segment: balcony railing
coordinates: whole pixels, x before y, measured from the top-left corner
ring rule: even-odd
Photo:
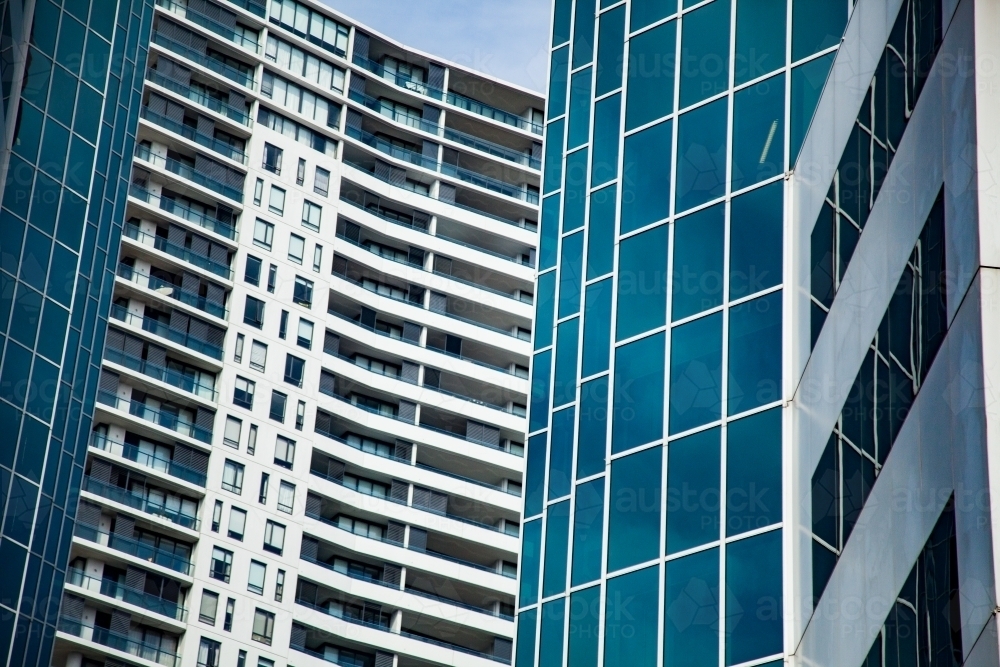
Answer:
[[[393,583],[380,579],[365,576],[361,573],[339,570],[332,565],[324,562],[316,558],[305,556],[301,556],[302,560],[316,565],[350,578],[359,580],[398,590],[400,589],[398,583]]]
[[[153,42],[235,82],[251,90],[255,89],[255,84],[253,76],[207,55],[173,39],[158,31],[153,31],[152,38]]]
[[[201,487],[206,487],[207,477],[206,473],[181,465],[170,459],[166,459],[142,451],[134,445],[114,440],[95,432],[91,436],[90,446],[105,451],[112,452],[117,448],[121,448],[121,456],[126,459],[148,468],[161,472]]]
[[[361,535],[341,526],[337,523],[330,519],[326,518],[321,515],[307,509],[305,515],[310,518],[317,520],[325,524],[352,535],[358,536],[396,546],[402,546],[402,542],[390,539],[384,536],[377,537],[369,535]]]
[[[477,656],[506,664],[510,664],[510,659],[504,657],[496,656],[491,653],[483,652],[450,642],[429,637],[425,635],[413,633],[403,630],[399,631],[401,636],[436,645],[464,653]]]
[[[141,110],[141,117],[169,131],[179,135],[204,147],[224,157],[242,164],[246,164],[246,155],[244,151],[230,144],[199,132],[194,128],[155,112],[144,106]]]
[[[421,597],[439,601],[473,611],[500,618],[505,620],[514,621],[514,616],[496,612],[492,609],[467,603],[451,598],[411,588],[406,588],[405,592]]]
[[[157,250],[164,252],[176,258],[208,271],[227,280],[232,280],[232,270],[227,266],[216,262],[205,256],[195,253],[188,249],[170,242],[166,238],[149,234],[140,230],[138,226],[127,221],[123,226],[123,234],[127,237],[153,247]]]
[[[110,392],[98,391],[97,401],[101,403],[122,411],[126,411],[133,416],[168,429],[185,436],[207,443],[211,443],[212,431],[185,421],[172,414],[156,410],[136,401],[129,401],[121,398]]]
[[[91,493],[151,515],[164,518],[179,526],[192,530],[199,530],[200,522],[196,516],[189,515],[150,500],[146,497],[132,492],[126,489],[97,480],[86,474],[83,478],[83,489]]]
[[[155,646],[131,639],[127,636],[115,633],[109,629],[85,624],[79,620],[61,616],[59,620],[58,630],[131,655],[168,667],[178,667],[180,660],[179,656]]]
[[[172,199],[156,195],[140,185],[134,183],[130,185],[129,194],[133,197],[145,203],[156,205],[159,209],[227,238],[235,240],[237,236],[237,231],[235,227],[191,208]]]
[[[156,5],[163,7],[172,13],[188,20],[230,41],[243,48],[249,49],[255,53],[260,53],[260,43],[237,32],[206,15],[186,5],[182,5],[169,0],[156,0]]]
[[[76,522],[74,530],[74,535],[94,543],[100,544],[137,558],[189,576],[193,573],[193,565],[188,557],[183,557],[150,544],[103,531],[96,527],[80,522]]]
[[[444,91],[406,76],[388,70],[381,64],[355,54],[353,58],[353,63],[375,74],[382,79],[390,82],[403,89],[441,101],[444,97]]]
[[[183,606],[177,603],[119,583],[109,579],[99,579],[85,575],[83,570],[70,567],[67,571],[66,583],[83,588],[89,591],[98,592],[104,596],[113,598],[128,603],[181,622],[186,621],[187,611]]]
[[[340,613],[339,614],[329,608],[314,604],[296,596],[295,602],[310,609],[315,610],[343,621],[349,623],[366,627],[386,632],[391,632],[389,620],[383,617],[382,622],[374,622],[361,618]]]
[[[354,90],[350,90],[348,95],[350,99],[398,123],[438,136],[441,128],[438,124],[419,117],[415,117],[397,111],[392,107],[383,104],[381,100]]]
[[[290,644],[290,648],[339,667],[356,667],[359,663],[354,660],[347,662],[343,662],[335,659],[326,653],[307,648],[293,640]]]
[[[147,80],[178,94],[196,103],[248,127],[252,126],[252,119],[246,111],[233,107],[210,96],[204,94],[179,81],[165,75],[150,67],[147,71]]]
[[[218,393],[214,388],[197,382],[190,376],[169,368],[163,367],[119,350],[105,348],[104,359],[135,371],[197,396],[214,402],[218,402]]]
[[[141,286],[142,282],[146,283],[145,287],[160,294],[190,306],[221,319],[226,319],[226,309],[222,304],[210,301],[205,297],[184,290],[178,286],[159,278],[138,272],[130,265],[119,263],[117,271],[117,276]]]
[[[190,166],[172,158],[160,156],[154,153],[147,147],[137,143],[135,150],[135,157],[155,165],[159,166],[167,171],[240,203],[244,200],[242,190],[225,184]]]
[[[446,101],[453,106],[490,119],[539,135],[543,134],[543,127],[517,115],[491,106],[457,93],[448,92]]]
[[[253,0],[227,0],[229,3],[246,10],[260,17],[265,17],[267,12],[266,7],[263,3],[254,2]]]
[[[523,152],[518,151],[451,128],[444,128],[443,137],[488,154],[538,170],[541,168],[541,160]]]
[[[171,341],[214,359],[221,360],[223,356],[223,351],[221,347],[194,337],[188,333],[172,329],[168,325],[153,319],[140,316],[127,312],[126,307],[119,305],[112,305],[110,313],[111,318],[130,324],[139,324],[143,330]]]

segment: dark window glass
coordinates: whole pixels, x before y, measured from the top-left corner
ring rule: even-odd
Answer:
[[[532,605],[537,601],[541,547],[541,537],[542,519],[532,520],[522,525],[522,550],[520,563],[521,575],[518,602],[521,607]]]
[[[613,184],[593,192],[590,196],[590,216],[588,224],[587,279],[589,280],[611,272],[613,268],[613,261],[615,230],[615,217],[617,185]]]
[[[739,608],[756,611],[740,615],[726,614],[726,665],[733,665],[781,652],[783,643],[782,616],[782,555],[781,530],[775,530],[728,544],[726,554],[726,584],[727,608]]]
[[[284,422],[285,409],[287,401],[287,395],[272,390],[269,414],[270,418],[280,422]]]
[[[662,225],[621,241],[619,245],[619,256],[617,297],[616,340],[623,340],[663,325],[666,321],[667,264],[669,225]]]
[[[677,220],[674,226],[674,247],[672,291],[672,320],[676,321],[717,306],[723,302],[724,274],[725,206],[721,203]]]
[[[785,79],[783,73],[737,92],[734,99],[732,186],[733,190],[741,189],[784,172],[784,127]]]
[[[676,12],[677,10],[677,4],[676,0],[635,0],[631,3],[630,26],[630,30],[633,32],[647,25],[651,24]]]
[[[258,258],[248,255],[246,261],[245,268],[244,281],[254,286],[258,286],[261,273],[262,261]]]
[[[622,200],[620,233],[624,234],[656,221],[664,219],[669,215],[672,183],[670,160],[663,157],[671,155],[672,137],[672,122],[668,121],[651,127],[625,138],[622,177]],[[724,174],[725,157],[720,173]]]
[[[720,534],[719,528],[721,453],[720,429],[716,427],[669,443],[667,447],[667,503],[666,546],[667,554],[673,554],[717,540]]]
[[[667,562],[665,574],[664,623],[664,667],[695,667],[705,665],[718,665],[719,639],[718,623],[719,617],[719,550],[714,548]]]
[[[543,195],[559,189],[562,179],[562,160],[565,120],[561,119],[549,124],[546,129],[545,140]]]
[[[542,593],[543,598],[562,592],[566,589],[567,557],[569,526],[570,502],[567,500],[548,507],[546,511],[544,574]]]
[[[559,323],[557,330],[557,339],[555,373],[555,379],[552,392],[553,396],[552,404],[554,408],[575,400],[576,394],[577,363],[579,340],[579,317]]]
[[[658,623],[653,620],[659,618],[659,569],[657,565],[608,580],[605,598],[605,627],[604,664],[609,666],[654,667],[657,663]]]
[[[539,650],[539,665],[561,665],[563,657],[566,598],[564,597],[544,603],[541,608],[542,617]]]
[[[621,94],[616,94],[597,102],[594,109],[593,152],[590,187],[615,179],[618,171],[618,153],[621,106]]]
[[[781,386],[782,292],[778,291],[732,308],[729,312],[729,345],[728,414],[736,414],[779,399]]]
[[[580,67],[592,61],[594,49],[594,39],[596,0],[575,0],[573,36],[572,70]]]
[[[547,433],[543,432],[532,436],[528,440],[524,493],[524,516],[528,517],[540,514],[543,509],[545,474],[547,447]]]
[[[561,204],[561,194],[557,193],[543,199],[541,210],[541,225],[538,255],[538,270],[543,271],[556,265],[557,259],[560,220]]]
[[[609,514],[607,570],[611,572],[656,558],[660,549],[662,448],[657,446],[638,453],[614,460],[611,465],[611,486],[609,498]]]
[[[758,78],[785,65],[787,0],[740,0],[737,2],[735,60],[735,84],[738,85]]]
[[[563,199],[563,215],[562,232],[568,232],[583,226],[588,187],[587,186],[588,149],[584,148],[566,156],[566,169]]]
[[[581,377],[586,377],[607,370],[609,366],[612,292],[612,278],[587,285],[585,299],[584,342]]]
[[[677,164],[677,191],[676,211],[680,212],[704,203],[722,195],[725,191],[727,118],[728,100],[723,98],[689,112],[680,117],[678,137]]]
[[[782,515],[782,444],[781,407],[773,409],[731,422],[727,425],[727,488],[726,492],[727,518],[726,535],[732,535],[780,522]],[[817,499],[814,488],[814,504]]]
[[[646,443],[661,439],[663,435],[664,350],[665,338],[662,332],[620,347],[616,350],[613,406],[614,412],[612,428],[612,452],[618,453]]]
[[[568,643],[568,654],[567,663],[568,667],[596,667],[598,663],[598,641],[600,629],[599,617],[600,601],[600,585],[575,592],[570,596],[570,617]]]
[[[791,78],[790,137],[789,164],[794,165],[826,80],[828,73],[836,54],[830,53],[792,69]]]
[[[674,83],[676,31],[676,21],[671,21],[630,39],[630,44],[625,129],[629,130],[670,114],[674,109]]]
[[[286,353],[286,359],[284,375],[284,381],[292,384],[301,388],[303,379],[305,360]]]
[[[580,396],[580,405],[579,432],[577,450],[577,478],[583,478],[603,471],[605,467],[606,449],[606,433],[608,402],[608,377],[606,375],[581,385]]]
[[[552,344],[553,323],[555,302],[555,287],[556,271],[552,271],[538,276],[535,296],[536,302],[536,315],[534,331],[534,349],[538,349],[546,347]]]
[[[535,431],[545,427],[548,422],[549,393],[551,374],[551,349],[534,356],[532,364],[529,424],[529,431]]]
[[[575,408],[571,407],[552,414],[551,442],[549,460],[548,485],[548,500],[553,500],[570,494],[572,477],[573,440],[575,423]]]
[[[555,0],[553,27],[553,31],[552,46],[556,46],[568,41],[570,36],[573,0]]]
[[[263,325],[264,307],[264,302],[247,295],[245,303],[244,316],[244,323],[255,327],[261,329]]]
[[[732,200],[730,220],[729,298],[734,299],[752,294],[782,282],[783,204],[784,183],[780,181],[751,191]]]
[[[548,112],[546,116],[550,119],[562,115],[566,110],[566,93],[568,78],[569,45],[552,52],[549,83]]]
[[[669,419],[669,432],[673,435],[718,419],[721,412],[722,332],[722,313],[715,313],[674,328],[672,332],[670,374],[671,385]]]
[[[684,16],[681,51],[680,84],[680,108],[684,108],[728,89],[729,68],[730,22],[731,9],[730,0],[716,0]]]
[[[625,18],[625,7],[623,6],[600,15],[599,26],[599,36],[595,96],[599,96],[616,89],[622,85]]]
[[[514,667],[533,667],[535,654],[537,609],[532,609],[519,614],[517,621],[517,648]],[[569,5],[568,0],[564,0],[564,4]]]
[[[826,0],[792,0],[792,62],[797,61],[821,50],[838,44],[842,37],[847,24],[849,9],[848,5]]]
[[[567,150],[577,147],[587,142],[590,126],[591,87],[592,79],[592,68],[588,68],[576,72],[571,76],[570,93],[569,124],[567,143]]]
[[[559,270],[560,276],[558,318],[562,318],[580,311],[580,302],[583,243],[585,235],[581,232],[563,238]]]
[[[577,486],[576,492],[573,525],[573,557],[571,575],[571,585],[576,586],[600,578],[603,532],[604,492],[604,478],[602,477]]]

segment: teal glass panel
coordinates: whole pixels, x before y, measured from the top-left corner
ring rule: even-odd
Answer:
[[[575,586],[599,579],[601,574],[601,565],[603,530],[604,496],[604,478],[601,477],[577,486],[576,492],[573,525],[573,557],[571,575],[571,585]]]
[[[541,514],[544,503],[544,494],[547,448],[547,433],[543,432],[532,436],[528,440],[524,489],[524,516],[529,517]]]
[[[588,68],[573,73],[571,80],[570,93],[569,126],[567,142],[567,150],[570,150],[587,142],[590,129],[590,120],[592,68]]]
[[[604,664],[610,667],[655,667],[657,663],[659,588],[659,566],[653,566],[608,580],[605,599],[605,627]]]
[[[551,119],[559,116],[566,112],[566,94],[567,96],[569,45],[556,50],[552,53],[551,60],[548,94],[548,107],[547,118]]]
[[[684,15],[680,67],[680,108],[684,108],[728,89],[729,73],[730,22],[731,10],[730,0],[716,0],[694,11]]]
[[[718,549],[714,548],[667,562],[665,574],[664,620],[664,667],[717,667],[719,663],[719,572],[720,566]]]
[[[736,34],[734,79],[737,85],[756,79],[785,65],[786,43],[787,0],[738,0],[736,10]]]
[[[673,328],[671,346],[669,431],[672,435],[719,419],[721,415],[722,331],[722,313],[715,313]]]
[[[846,27],[849,14],[849,5],[829,0],[792,0],[792,63],[839,43]]]
[[[557,193],[543,199],[541,210],[541,225],[538,256],[538,270],[543,271],[556,265],[557,260],[561,207],[561,193]]]
[[[552,46],[557,46],[569,41],[570,37],[573,2],[573,0],[555,0],[554,5],[553,33]]]
[[[727,613],[725,621],[726,643],[726,665],[734,665],[781,652],[783,647],[782,614],[782,557],[781,530],[775,530],[728,544],[726,555],[726,575]]]
[[[724,265],[725,205],[721,203],[679,219],[674,223],[674,246],[671,318],[675,321],[722,304],[724,294]]]
[[[591,186],[593,187],[611,180],[617,177],[618,168],[621,101],[621,94],[616,94],[595,103],[594,120],[593,156],[591,174]]]
[[[725,97],[682,115],[679,121],[677,161],[677,191],[676,212],[681,212],[724,195],[725,190],[727,153],[726,149],[728,104]]]
[[[674,109],[674,84],[676,53],[676,21],[670,21],[630,39],[630,46],[625,128],[629,130],[670,114]]]
[[[631,3],[630,24],[630,30],[633,32],[673,14],[677,12],[678,6],[678,0],[635,0]]]
[[[668,555],[687,550],[719,539],[720,535],[721,461],[721,429],[716,427],[670,442],[667,447],[667,497],[666,550]]]
[[[732,190],[741,189],[784,172],[784,130],[785,78],[783,73],[737,92],[734,99],[732,184]]]
[[[549,394],[551,375],[551,364],[552,350],[547,350],[534,355],[532,363],[530,408],[529,423],[529,431],[534,431],[544,428],[548,423],[548,416]]]
[[[616,351],[613,399],[612,452],[617,453],[663,438],[664,347],[666,335],[662,332],[620,347]]]
[[[790,136],[789,164],[794,165],[831,67],[836,53],[830,53],[793,68],[791,76]]]
[[[595,586],[572,593],[570,597],[570,624],[568,636],[568,648],[567,667],[597,667],[598,661],[598,642],[600,630],[600,586]]]
[[[617,185],[613,184],[591,193],[590,198],[590,216],[588,224],[587,274],[588,280],[610,273],[613,269],[613,261],[615,230],[616,197]]]
[[[555,287],[556,271],[550,271],[539,276],[536,285],[536,312],[534,332],[534,349],[538,349],[546,347],[552,344],[553,321],[555,304]]]
[[[522,524],[522,548],[520,564],[520,582],[518,602],[521,607],[529,606],[537,602],[538,592],[540,559],[541,553],[541,539],[542,519],[533,520]]]
[[[594,53],[594,41],[596,6],[596,0],[575,0],[575,12],[574,17],[573,40],[572,70],[592,62]]]
[[[667,218],[670,212],[670,202],[672,183],[670,159],[663,159],[671,154],[672,139],[672,121],[666,121],[625,138],[622,177],[622,200],[620,233],[624,234],[656,221]],[[724,161],[720,174],[724,174]]]
[[[563,238],[559,272],[560,276],[558,318],[562,318],[580,311],[580,302],[583,243],[584,236],[583,231]]]
[[[624,58],[625,7],[622,6],[601,15],[599,21],[599,33],[597,67],[595,90],[595,96],[600,96],[622,86]]]
[[[609,369],[612,295],[613,280],[609,278],[587,286],[585,299],[584,338],[581,377],[587,377]]]
[[[534,667],[535,663],[536,629],[538,609],[534,608],[519,614],[517,620],[517,648],[514,667]]]
[[[561,665],[563,656],[565,621],[566,598],[560,598],[544,603],[541,608],[542,614],[538,665]]]
[[[611,467],[607,570],[612,572],[656,558],[660,550],[662,447],[656,446],[631,455],[613,460]]]
[[[669,235],[669,225],[662,225],[623,240],[619,244],[619,255],[617,297],[616,340],[623,340],[661,326],[666,323],[667,262]]]
[[[575,408],[571,407],[560,411],[554,412],[552,416],[551,443],[549,461],[548,492],[548,500],[551,501],[570,494],[573,476],[572,467],[575,420]]]
[[[563,592],[566,587],[568,541],[569,535],[570,501],[567,500],[548,507],[546,511],[546,523],[544,569],[544,576],[542,590],[543,598]]]
[[[748,192],[733,199],[731,204],[730,227],[730,252],[729,299],[737,299],[773,286],[782,283],[783,206],[784,183],[780,181]]]
[[[577,451],[577,468],[576,475],[578,479],[599,473],[605,469],[606,451],[606,436],[608,405],[608,376],[606,375],[581,385],[579,428]]]
[[[728,414],[736,414],[778,400],[780,396],[782,359],[782,291],[777,291],[730,309],[729,336]]]
[[[566,156],[566,169],[564,191],[564,208],[562,228],[562,232],[568,232],[583,226],[584,222],[588,188],[587,170],[589,150],[585,147]]]
[[[546,129],[545,140],[544,159],[543,194],[547,194],[560,188],[562,177],[562,160],[565,120],[561,119],[549,124]]]
[[[553,385],[553,397],[552,404],[554,408],[573,401],[576,397],[577,362],[579,347],[579,317],[559,323],[557,330],[557,339],[555,373],[555,381]]]
[[[726,497],[727,535],[734,535],[776,523],[782,520],[782,435],[781,408],[775,408],[728,423],[727,428],[727,486]]]

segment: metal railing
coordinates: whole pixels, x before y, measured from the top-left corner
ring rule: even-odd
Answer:
[[[126,459],[148,468],[165,473],[169,475],[204,488],[207,482],[207,474],[177,463],[175,461],[144,452],[134,445],[114,440],[95,432],[91,436],[90,446],[105,451],[112,452],[112,446],[121,447],[122,451],[121,456]]]
[[[541,169],[541,160],[530,155],[451,128],[445,127],[443,134],[445,138],[475,149],[493,156],[523,165],[536,170]]]
[[[188,249],[170,242],[166,238],[157,236],[141,231],[135,223],[125,222],[122,228],[124,236],[154,248],[169,255],[203,269],[228,280],[232,280],[232,270],[227,266],[216,262],[205,256],[195,253]]]
[[[405,90],[427,96],[433,99],[440,100],[444,99],[444,91],[420,81],[416,81],[409,77],[388,70],[381,64],[356,54],[352,58],[353,63],[375,74],[384,80],[388,81]]]
[[[243,125],[248,127],[252,126],[252,119],[246,111],[237,108],[200,92],[181,82],[169,77],[155,69],[149,68],[147,72],[147,80],[157,84],[205,107],[238,122]]]
[[[66,583],[76,586],[140,607],[178,621],[184,622],[187,617],[187,610],[180,604],[125,585],[110,579],[99,579],[86,575],[82,569],[70,567],[67,571]]]
[[[188,333],[173,329],[168,325],[153,319],[140,316],[127,312],[126,307],[116,304],[111,307],[110,316],[114,319],[131,324],[138,322],[143,330],[171,341],[199,353],[218,360],[222,360],[223,352],[221,347],[194,337]]]
[[[146,278],[146,288],[190,306],[221,319],[226,319],[226,309],[222,304],[210,301],[204,297],[185,290],[178,286],[165,280],[137,271],[130,265],[119,263],[117,270],[117,276],[141,286],[140,278]]]
[[[255,89],[255,82],[253,76],[207,55],[171,38],[159,31],[153,31],[152,38],[153,42],[198,64],[214,72],[251,90]]]
[[[136,144],[134,156],[140,159],[163,168],[167,171],[240,203],[244,202],[242,190],[225,184],[190,166],[175,159],[158,155],[154,153],[147,147],[140,144]]]
[[[425,635],[413,633],[403,630],[401,630],[399,634],[404,637],[415,639],[419,641],[436,645],[460,652],[485,658],[506,664],[510,664],[510,659],[498,656],[466,647],[461,645],[446,641],[432,638]]]
[[[237,239],[237,231],[235,227],[191,208],[172,199],[156,195],[147,189],[135,183],[131,183],[129,191],[130,196],[150,205],[155,201],[159,209],[220,235],[233,240]]]
[[[419,117],[415,117],[396,111],[393,107],[385,105],[382,101],[355,90],[349,90],[348,95],[349,99],[368,108],[393,121],[438,136],[441,128],[438,124]]]
[[[94,526],[83,523],[77,522],[74,529],[74,535],[86,540],[99,544],[146,561],[189,576],[193,573],[193,567],[190,558],[182,557],[144,542],[122,536],[109,533]]]
[[[126,489],[97,480],[89,475],[84,475],[82,488],[86,491],[148,514],[161,517],[179,526],[192,530],[199,530],[200,522],[198,518],[167,507],[162,504],[152,501],[147,497],[134,493]]]
[[[156,5],[163,7],[176,16],[186,19],[230,41],[243,48],[251,50],[256,54],[260,52],[260,45],[257,41],[250,39],[189,6],[176,3],[171,0],[156,0]]]
[[[143,106],[140,113],[141,117],[163,128],[198,144],[224,157],[242,164],[246,164],[246,155],[244,151],[228,143],[204,134],[189,126],[160,114],[149,109],[149,107]]]
[[[411,588],[405,588],[404,592],[429,599],[435,600],[462,608],[511,621],[515,620],[513,616],[497,612],[491,609],[464,602],[451,598]]]
[[[252,0],[227,0],[229,3],[246,10],[262,18],[266,16],[267,10],[264,4],[255,2]]]
[[[349,571],[338,570],[332,565],[315,558],[307,556],[299,556],[303,560],[350,578],[371,583],[392,589],[399,590],[399,585],[380,579],[365,576],[359,573],[352,573]]]
[[[210,430],[182,420],[172,414],[153,409],[140,402],[125,400],[108,391],[100,390],[97,396],[97,401],[116,409],[126,411],[131,415],[143,420],[163,427],[185,436],[207,443],[211,442],[212,434]]]
[[[384,536],[376,537],[369,535],[361,535],[341,526],[333,521],[307,509],[305,515],[310,518],[317,520],[325,524],[352,535],[369,539],[396,546],[402,546],[402,542],[390,539]]]
[[[539,135],[543,134],[543,126],[511,113],[454,92],[447,92],[447,103],[471,113],[485,117]]]
[[[388,619],[383,619],[384,622],[377,623],[357,617],[342,614],[338,614],[326,607],[314,604],[296,596],[295,602],[300,605],[320,612],[348,623],[362,626],[386,632],[391,632],[390,625]]]
[[[85,624],[81,621],[64,616],[60,616],[58,630],[114,649],[168,667],[177,667],[180,663],[180,657],[176,654],[152,645],[131,639],[127,636],[115,633],[109,629]]]

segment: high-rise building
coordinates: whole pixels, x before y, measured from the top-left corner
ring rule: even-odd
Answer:
[[[823,665],[829,667],[998,664],[995,518],[997,342],[997,127],[1000,81],[996,68],[1000,14],[990,0],[667,0],[554,0],[525,487],[515,666],[645,667]]]
[[[4,2],[3,76],[10,154],[1,233],[4,342],[2,419],[10,445],[0,446],[6,518],[0,548],[1,664],[64,667],[221,667],[483,665],[511,662],[542,147],[543,96],[407,48],[309,0],[165,0],[113,3],[34,0],[32,21]],[[8,62],[22,62],[23,74],[8,74]]]
[[[91,427],[124,212],[146,54],[145,37],[154,10],[147,0],[107,0],[101,1],[3,0],[0,4],[0,137],[0,355],[0,515],[0,665],[49,667]]]

